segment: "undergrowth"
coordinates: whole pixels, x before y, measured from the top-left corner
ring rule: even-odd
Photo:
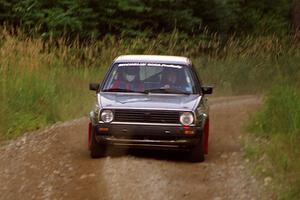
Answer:
[[[299,87],[295,87],[290,85],[283,84],[273,88],[266,96],[263,105],[261,109],[252,120],[248,130],[253,133],[253,137],[258,138],[257,142],[249,144],[246,149],[246,155],[255,162],[257,175],[264,177],[271,177],[274,181],[267,194],[273,193],[273,198],[282,199],[300,199],[300,115],[300,92]]]
[[[215,95],[232,95],[237,94],[260,93],[271,87],[282,74],[289,74],[291,81],[300,77],[300,72],[298,65],[300,58],[300,48],[296,38],[289,36],[285,38],[280,38],[273,36],[257,38],[253,37],[237,38],[233,36],[225,41],[216,35],[209,35],[205,32],[203,35],[184,38],[176,31],[170,34],[160,34],[155,38],[139,37],[131,39],[109,36],[84,44],[76,40],[72,42],[66,38],[44,41],[40,38],[28,37],[18,30],[9,30],[3,26],[0,31],[0,139],[14,138],[28,131],[40,128],[53,123],[87,115],[94,97],[92,92],[88,91],[88,83],[100,81],[108,67],[115,57],[124,54],[153,54],[187,56],[192,60],[204,83],[215,86]]]

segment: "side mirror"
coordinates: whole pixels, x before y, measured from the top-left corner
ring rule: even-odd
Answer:
[[[202,93],[205,94],[212,94],[213,92],[213,87],[211,86],[202,86],[201,89],[202,89]]]
[[[99,89],[100,85],[99,83],[90,83],[89,85],[89,89],[95,91],[97,91]]]

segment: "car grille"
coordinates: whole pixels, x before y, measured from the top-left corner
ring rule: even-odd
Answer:
[[[123,122],[134,122],[155,123],[163,123],[178,124],[180,123],[179,119],[180,115],[180,111],[170,111],[150,110],[141,110],[121,109],[116,109],[115,112],[114,121]]]

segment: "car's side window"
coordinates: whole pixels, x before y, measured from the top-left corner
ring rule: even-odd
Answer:
[[[111,88],[113,84],[113,82],[117,80],[118,76],[118,73],[116,67],[112,70],[112,72],[111,77],[106,84],[108,87],[109,88]]]
[[[191,80],[190,76],[191,77],[188,70],[185,70],[184,73],[185,77],[184,75],[185,79],[184,77],[185,80],[183,82],[183,86],[185,90],[185,91],[193,93],[195,91],[195,87],[194,82],[195,81]]]
[[[202,82],[200,78],[199,74],[193,65],[192,67],[191,65],[191,75],[194,80],[194,84],[195,90],[201,93],[201,88]]]

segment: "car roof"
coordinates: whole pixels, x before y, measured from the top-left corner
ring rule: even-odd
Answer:
[[[191,61],[186,57],[176,56],[156,55],[124,55],[117,57],[114,61],[114,63],[120,63],[137,62],[156,63],[169,64],[188,65],[188,66],[191,65]]]

